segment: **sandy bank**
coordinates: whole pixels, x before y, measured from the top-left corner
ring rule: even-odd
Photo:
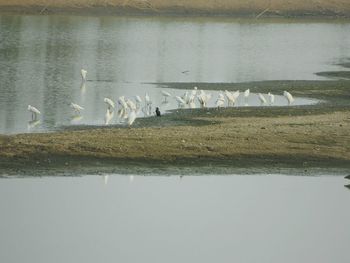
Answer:
[[[195,0],[191,1],[185,0],[105,0],[107,1],[93,0],[89,1],[85,0],[16,0],[10,1],[4,0],[0,0],[0,11],[9,11],[31,13],[56,13],[60,12],[87,13],[116,14],[125,13],[148,14],[170,14],[193,15],[227,15],[257,17],[276,16],[290,17],[299,16],[315,16],[350,17],[350,1],[346,0],[296,0],[292,1],[280,0],[253,0],[249,1],[229,0]]]
[[[0,174],[11,174],[26,173],[29,167],[35,171],[42,169],[45,175],[48,170],[60,167],[64,170],[72,169],[78,173],[90,165],[95,172],[102,171],[108,166],[119,171],[121,166],[136,167],[165,167],[214,166],[219,165],[224,167],[245,168],[271,171],[275,168],[297,168],[303,171],[313,167],[340,168],[350,169],[350,102],[350,81],[282,81],[224,84],[209,84],[197,83],[201,88],[242,90],[248,87],[254,92],[263,92],[267,89],[277,94],[286,89],[299,96],[322,99],[325,103],[310,106],[247,108],[181,110],[160,118],[137,119],[132,129],[120,128],[97,128],[78,130],[73,129],[60,132],[44,134],[23,134],[11,136],[0,136]],[[178,88],[193,87],[193,83],[184,84]]]

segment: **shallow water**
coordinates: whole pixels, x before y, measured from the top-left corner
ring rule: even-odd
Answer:
[[[160,106],[162,112],[177,106],[173,98],[170,105],[163,105],[159,90],[147,83],[180,82],[223,82],[227,83],[253,81],[285,79],[300,79],[309,80],[322,79],[313,73],[320,71],[339,70],[339,66],[333,65],[343,58],[350,57],[350,23],[346,22],[333,23],[313,22],[302,22],[294,23],[288,20],[276,22],[267,21],[199,18],[101,17],[55,16],[18,16],[0,15],[0,133],[30,132],[51,130],[63,125],[80,124],[103,125],[106,111],[102,98],[109,97],[116,99],[121,95],[132,96],[137,94],[143,96],[147,91],[154,101],[153,106]],[[29,122],[31,117],[26,109],[28,104],[35,106],[43,113],[39,122]],[[72,101],[86,108],[82,118],[74,118],[72,110],[69,105]],[[80,68],[88,69],[88,80],[85,87],[81,87]],[[253,98],[248,104],[253,105],[257,100]],[[310,103],[306,101],[296,101],[301,104]],[[184,91],[178,91],[177,95],[181,95]],[[212,104],[217,99],[214,94]],[[287,101],[281,99],[282,106]],[[112,122],[119,122],[115,117]]]
[[[290,262],[331,262],[344,263],[348,262],[348,246],[350,242],[350,212],[348,208],[350,200],[350,190],[343,186],[347,181],[338,176],[313,177],[279,176],[190,176],[178,177],[110,175],[107,181],[103,176],[4,179],[0,180],[0,209],[1,213],[0,236],[0,262],[7,262],[142,262]]]

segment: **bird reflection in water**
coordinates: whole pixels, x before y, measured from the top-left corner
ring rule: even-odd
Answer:
[[[36,127],[41,123],[41,121],[37,119],[33,119],[35,120],[30,120],[28,123],[27,127],[28,131],[30,131],[34,129]]]
[[[70,119],[71,124],[76,124],[80,122],[83,118],[83,116],[81,115],[74,115],[71,119],[71,121]]]
[[[107,185],[108,183],[109,176],[108,175],[104,175],[103,177],[104,181],[104,184]]]
[[[82,82],[80,88],[81,95],[84,95],[86,91],[86,83],[84,82]]]
[[[167,99],[166,101],[162,101],[161,105],[162,104],[164,106],[165,106],[169,105],[169,101]]]

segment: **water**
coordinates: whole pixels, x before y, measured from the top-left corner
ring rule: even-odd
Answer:
[[[147,91],[154,101],[153,106],[160,106],[162,111],[178,107],[173,99],[169,105],[162,105],[162,98],[158,88],[163,82],[237,82],[296,79],[313,80],[324,79],[315,75],[314,72],[337,70],[341,68],[335,64],[342,59],[350,56],[350,23],[297,22],[293,23],[287,20],[278,22],[225,19],[193,18],[105,17],[53,16],[16,16],[0,15],[0,133],[11,133],[49,131],[61,126],[81,124],[103,125],[106,112],[103,97],[109,97],[115,100],[122,95],[130,96],[139,95],[143,96]],[[31,118],[26,108],[28,104],[35,106],[43,113],[38,122],[28,122]],[[69,106],[72,101],[86,108],[82,117],[76,118]],[[88,82],[82,87],[80,77],[80,68],[85,68],[88,72]],[[302,105],[316,102],[299,98],[295,103]],[[258,101],[253,95],[249,105],[257,105]],[[279,105],[286,105],[286,101],[278,97]],[[171,91],[177,95],[182,95],[184,91]],[[216,100],[217,94],[213,92],[213,104]],[[111,123],[119,123],[118,119],[114,118]]]
[[[335,176],[311,177],[281,176],[159,176],[131,176],[112,175],[102,176],[0,179],[0,262],[242,262],[348,262],[348,247],[350,243],[349,213],[350,190],[344,187],[345,179]],[[104,97],[116,98],[122,95],[130,97],[148,92],[154,102],[153,106],[160,105],[162,112],[177,107],[173,98],[165,105],[159,88],[165,82],[197,82],[222,82],[226,83],[271,80],[323,80],[314,72],[340,70],[335,63],[350,56],[350,22],[325,23],[317,21],[290,22],[286,20],[275,22],[225,19],[187,18],[36,16],[14,16],[0,15],[0,133],[50,131],[63,125],[87,124],[104,125],[106,107],[103,102]],[[38,107],[43,112],[38,121],[29,122],[30,116],[26,109],[28,104]],[[73,115],[69,105],[73,101],[85,107],[81,118]],[[80,78],[80,68],[88,69],[88,80],[83,87]],[[260,104],[255,93],[249,99],[249,106]],[[316,102],[297,97],[296,104],[301,105]],[[286,106],[285,98],[276,96],[276,105]],[[168,89],[171,94],[182,95],[184,90]],[[239,99],[236,106],[245,106],[245,101]],[[214,103],[218,93],[211,91]],[[116,115],[110,123],[119,123]]]
[[[342,186],[347,182],[341,177],[336,176],[322,177],[265,176],[185,176],[181,179],[176,176],[171,177],[149,176],[125,176],[111,175],[106,184],[103,176],[9,179],[0,179],[0,262],[87,262],[264,262],[268,263],[279,262],[321,262],[331,262],[344,263],[348,262],[348,247],[350,243],[350,212],[348,208],[350,199],[350,190]]]

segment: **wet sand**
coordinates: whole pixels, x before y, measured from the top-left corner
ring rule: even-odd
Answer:
[[[272,0],[254,0],[250,1],[226,0],[207,0],[185,1],[155,0],[109,0],[105,1],[91,0],[93,1],[79,0],[68,1],[66,0],[50,1],[42,0],[18,0],[10,1],[0,0],[0,11],[7,12],[44,14],[61,13],[97,14],[101,15],[128,14],[144,15],[146,14],[157,15],[218,15],[241,16],[257,18],[266,17],[342,17],[350,17],[350,2],[346,0],[339,0],[333,1],[329,0],[309,1],[296,0],[294,1]]]
[[[203,89],[228,89],[233,90],[250,88],[252,92],[264,92],[271,91],[276,95],[288,89],[294,96],[307,97],[322,100],[319,104],[307,106],[269,107],[248,107],[216,109],[177,110],[160,118],[153,117],[136,120],[135,124],[131,129],[118,127],[75,127],[59,132],[40,134],[23,134],[0,137],[0,174],[24,174],[32,172],[36,174],[63,173],[70,171],[74,174],[119,171],[123,169],[138,173],[166,169],[173,166],[175,174],[178,168],[184,172],[188,166],[191,171],[218,171],[212,167],[221,167],[223,171],[238,169],[254,172],[266,170],[295,169],[305,172],[314,168],[350,169],[350,81],[341,80],[337,81],[276,81],[230,84],[190,83],[176,84],[177,88],[192,88],[194,84]],[[173,83],[164,83],[164,86],[172,87]]]

